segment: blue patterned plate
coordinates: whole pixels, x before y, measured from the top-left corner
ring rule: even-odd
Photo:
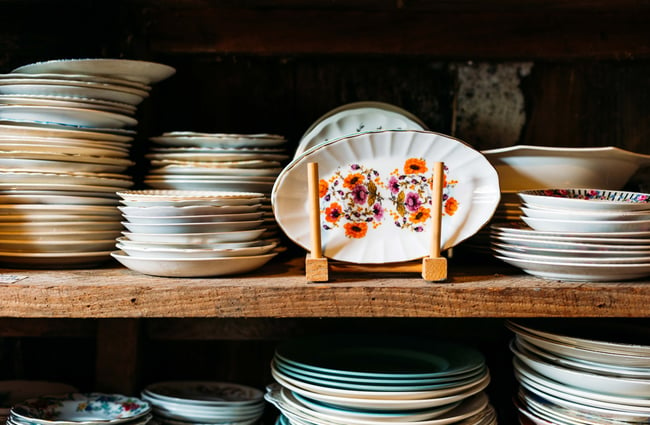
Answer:
[[[151,408],[149,403],[140,399],[117,394],[91,393],[68,393],[60,395],[46,396],[30,399],[16,405],[11,410],[11,417],[17,419],[20,423],[39,424],[53,424],[72,423],[79,424],[108,423],[113,424],[131,421],[148,414]]]

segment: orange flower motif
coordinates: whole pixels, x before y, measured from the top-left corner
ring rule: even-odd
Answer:
[[[367,223],[363,222],[357,223],[347,223],[344,225],[345,231],[345,235],[348,237],[358,239],[365,237],[368,229]]]
[[[319,197],[323,198],[326,194],[328,189],[328,184],[326,180],[322,179],[320,179],[319,182]]]
[[[362,174],[358,173],[354,173],[347,176],[344,180],[343,184],[345,188],[351,189],[355,188],[358,185],[363,184],[365,178]]]
[[[431,216],[431,212],[429,208],[420,207],[417,211],[410,214],[409,219],[412,223],[422,223],[426,221]]]
[[[454,215],[458,209],[458,202],[454,197],[450,198],[446,201],[444,209],[445,209],[445,213],[450,216]]]
[[[424,160],[415,158],[410,158],[405,162],[404,169],[405,174],[414,174],[427,173],[428,169]]]
[[[334,223],[338,222],[338,221],[343,214],[343,212],[341,206],[337,203],[335,202],[325,209],[325,219],[327,222]]]

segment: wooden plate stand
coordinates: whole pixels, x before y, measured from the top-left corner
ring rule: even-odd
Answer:
[[[308,163],[308,182],[311,242],[311,251],[306,255],[305,266],[306,279],[310,282],[328,282],[330,266],[327,258],[323,257],[321,237],[318,163]],[[430,250],[430,255],[422,259],[421,272],[423,280],[433,282],[439,282],[447,280],[447,259],[441,256],[440,244],[441,230],[443,175],[444,164],[436,161],[433,172],[432,209],[432,234]],[[401,267],[392,266],[387,269],[374,268],[375,271],[397,271],[412,270],[411,266]],[[374,270],[372,266],[359,265],[356,269],[360,271]],[[355,265],[346,264],[344,268],[349,271],[355,270]]]

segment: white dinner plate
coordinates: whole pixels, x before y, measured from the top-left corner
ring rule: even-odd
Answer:
[[[320,177],[321,234],[324,255],[332,259],[356,263],[382,263],[412,260],[430,254],[430,234],[431,172],[434,162],[441,161],[445,164],[446,183],[443,196],[441,248],[445,251],[476,233],[492,217],[500,198],[498,179],[496,172],[483,156],[461,141],[438,133],[418,131],[384,131],[361,134],[320,144],[290,163],[278,177],[272,191],[273,210],[279,225],[294,242],[308,250],[311,242],[307,188],[307,167],[309,162],[318,162]]]
[[[103,146],[99,147],[85,145],[85,146],[70,144],[64,144],[52,143],[46,144],[45,141],[21,140],[14,139],[10,140],[4,139],[0,137],[0,150],[5,151],[40,152],[45,151],[62,154],[78,154],[82,152],[86,155],[122,158],[126,158],[130,155],[127,149],[117,149]]]
[[[133,241],[157,243],[159,242],[168,243],[201,244],[240,242],[255,241],[259,239],[265,232],[266,228],[228,232],[200,233],[152,233],[130,232],[121,232],[124,236]]]
[[[530,228],[522,222],[518,223],[496,223],[491,226],[492,231],[498,232],[503,235],[514,235],[547,240],[571,242],[589,242],[619,244],[628,244],[637,245],[650,243],[650,232],[646,231],[640,232],[610,232],[588,233],[564,232],[547,232],[537,231]]]
[[[115,190],[121,190],[133,186],[133,181],[125,175],[97,173],[66,173],[62,172],[58,173],[54,172],[49,173],[29,172],[6,172],[0,171],[0,180],[4,183],[13,183],[23,184],[27,183],[42,184],[52,184],[87,185],[108,186],[115,187]]]
[[[507,233],[493,232],[490,235],[493,240],[514,247],[520,247],[524,249],[537,250],[572,250],[594,252],[619,252],[623,253],[627,251],[645,251],[650,249],[650,240],[634,245],[628,244],[599,243],[587,237],[575,242],[554,239],[542,236],[527,236],[523,237],[515,236]]]
[[[527,217],[545,219],[558,220],[603,221],[650,220],[650,210],[630,211],[604,210],[597,210],[579,211],[573,210],[569,212],[566,210],[559,210],[548,208],[535,208],[529,207],[524,204],[520,208],[521,212]]]
[[[133,105],[97,99],[85,98],[72,98],[60,96],[40,95],[0,95],[0,104],[11,105],[53,106],[60,107],[78,108],[93,109],[123,114],[133,116],[137,108]]]
[[[138,272],[149,275],[168,277],[212,277],[245,273],[262,267],[278,253],[270,253],[262,255],[242,257],[208,258],[144,258],[132,257],[121,251],[113,251],[110,255],[126,267]]]
[[[622,249],[610,250],[599,247],[595,248],[587,246],[580,249],[560,248],[530,247],[521,243],[515,244],[492,242],[492,246],[496,251],[498,250],[505,255],[512,253],[517,253],[533,255],[542,255],[548,257],[575,257],[598,258],[614,258],[622,260],[626,257],[639,257],[650,256],[650,245],[641,247],[636,249]],[[559,258],[564,261],[569,258]]]
[[[100,127],[115,128],[132,127],[137,125],[137,120],[129,116],[118,113],[92,109],[52,106],[24,105],[0,105],[0,119],[35,121],[38,122],[50,122],[81,127]]]
[[[209,205],[169,206],[157,206],[145,207],[119,206],[118,208],[125,216],[136,217],[148,217],[152,216],[161,217],[176,217],[218,214],[246,214],[261,211],[261,204],[254,204],[252,205],[227,205],[223,206]]]
[[[589,265],[602,265],[607,264],[611,265],[644,264],[650,264],[650,256],[646,255],[640,256],[630,256],[614,255],[601,257],[580,255],[581,256],[572,255],[568,252],[563,255],[552,254],[552,255],[540,253],[530,253],[496,247],[492,245],[492,249],[497,255],[514,259],[519,259],[531,261],[548,262],[569,263]]]
[[[259,212],[228,214],[194,215],[189,215],[181,216],[177,215],[173,216],[142,216],[140,215],[132,216],[126,213],[123,214],[123,218],[131,223],[154,224],[180,224],[203,223],[233,222],[240,221],[245,221],[258,220],[262,219],[264,212]]]
[[[251,191],[259,192],[270,195],[273,187],[274,182],[259,182],[242,179],[238,181],[213,179],[165,179],[145,178],[144,183],[148,186],[155,189],[180,190],[199,190],[230,191],[242,191],[246,192]]]
[[[294,159],[298,158],[302,154],[317,145],[343,137],[366,132],[389,130],[426,130],[425,127],[400,113],[376,107],[363,107],[359,108],[344,109],[325,118],[301,138],[295,152]]]
[[[118,134],[71,127],[72,126],[64,127],[45,127],[20,121],[4,120],[0,122],[0,131],[3,136],[9,136],[11,135],[23,137],[52,137],[61,138],[84,139],[95,141],[105,141],[126,143],[133,141],[133,136],[126,134]]]
[[[32,63],[15,68],[11,73],[28,74],[44,74],[48,73],[57,74],[72,74],[97,75],[128,80],[135,81],[148,85],[159,82],[172,76],[176,71],[173,67],[163,64],[145,61],[125,59],[84,58],[82,59],[63,59]]]
[[[56,269],[61,268],[84,267],[97,265],[109,261],[111,251],[87,252],[81,252],[77,253],[71,252],[49,253],[27,253],[5,252],[0,252],[0,262],[6,266],[19,267]]]
[[[571,281],[582,281],[601,282],[638,279],[650,275],[650,263],[628,264],[598,264],[570,263],[558,261],[534,261],[499,255],[495,255],[495,257],[523,270],[527,273],[538,277],[550,280]]]
[[[549,208],[559,210],[572,210],[595,211],[611,210],[620,211],[633,211],[646,210],[650,209],[650,194],[625,191],[594,189],[588,189],[552,189],[526,190],[518,192],[518,195],[524,203],[532,207],[539,208]]]
[[[555,219],[535,218],[522,215],[521,219],[530,226],[533,230],[551,232],[593,233],[644,232],[650,231],[650,220],[622,220],[618,221],[600,220],[592,220],[588,221],[578,220],[573,220],[571,216],[567,219]]]
[[[115,239],[99,240],[73,240],[37,241],[15,240],[4,240],[0,237],[0,251],[7,253],[76,253],[104,251],[110,251],[114,249],[115,243]]]
[[[37,95],[41,96],[46,95],[51,95],[75,98],[92,98],[106,101],[110,101],[132,105],[138,105],[148,96],[148,92],[136,89],[114,85],[108,88],[105,84],[100,84],[96,86],[78,85],[70,84],[69,82],[52,80],[48,82],[44,81],[37,81],[24,79],[18,80],[14,82],[6,81],[0,82],[0,94],[7,95]]]
[[[205,162],[247,161],[252,159],[272,161],[285,161],[290,158],[288,155],[277,153],[245,152],[244,150],[233,153],[190,152],[154,152],[145,154],[146,158],[154,160],[175,160],[182,161]]]
[[[42,79],[52,79],[62,81],[72,81],[76,83],[88,83],[92,84],[101,83],[131,87],[147,91],[151,91],[151,86],[136,81],[98,75],[75,74],[53,73],[36,73],[32,74],[22,73],[10,73],[8,74],[0,74],[0,79],[12,79],[16,78],[41,80]]]
[[[217,248],[172,248],[160,247],[153,245],[146,247],[140,247],[117,242],[116,248],[123,251],[128,255],[132,257],[143,258],[155,258],[162,259],[166,258],[177,259],[206,258],[215,258],[238,257],[254,256],[267,254],[276,247],[276,243],[269,243],[265,245],[237,248],[227,248],[223,249]]]
[[[186,233],[202,233],[229,232],[243,230],[250,230],[260,228],[264,222],[263,220],[252,220],[248,221],[214,222],[180,223],[132,223],[124,221],[122,223],[130,232],[137,233],[165,233],[169,234]]]
[[[223,176],[244,177],[253,176],[266,176],[277,177],[283,168],[220,168],[196,166],[166,165],[150,169],[149,175],[152,177],[159,175],[171,176],[178,175]]]

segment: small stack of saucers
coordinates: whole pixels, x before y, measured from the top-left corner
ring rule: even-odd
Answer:
[[[264,411],[265,404],[262,391],[252,387],[236,383],[203,381],[173,381],[152,384],[146,387],[141,394],[141,398],[151,403],[156,421],[162,425],[181,425],[204,424],[219,425],[223,424],[250,425],[257,423]]]
[[[649,328],[633,329],[626,324],[620,325],[600,321],[596,324],[591,320],[584,325],[572,326],[564,322],[561,326],[547,326],[509,321],[508,326],[516,335],[511,344],[515,376],[519,383],[519,390],[515,400],[522,424],[603,424],[607,423],[626,424],[650,423],[650,361]]]
[[[0,263],[11,266],[54,267],[87,266],[110,259],[111,242],[121,227],[115,192],[130,188],[134,182],[126,170],[135,163],[129,159],[130,143],[134,138],[137,121],[134,116],[138,104],[148,96],[152,83],[165,79],[175,72],[172,67],[150,62],[115,59],[74,59],[40,62],[23,66],[0,76],[0,204],[4,212],[0,219]]]
[[[491,226],[492,249],[496,257],[529,273],[543,278],[564,280],[595,281],[628,280],[650,275],[650,194],[596,189],[545,189],[519,192],[522,213],[521,222],[496,223]]]
[[[7,425],[110,425],[146,425],[152,418],[150,404],[138,398],[117,394],[95,393],[68,393],[42,396],[26,400],[15,405],[11,409]]]
[[[421,425],[466,424],[496,424],[496,417],[484,391],[491,379],[482,354],[469,347],[456,344],[412,338],[381,335],[329,335],[306,337],[286,342],[277,347],[271,368],[272,374],[277,383],[268,386],[266,399],[279,409],[285,421],[294,425],[308,423],[318,425],[377,425],[389,422],[412,423]]]
[[[146,156],[151,162],[151,170],[144,182],[150,187],[157,189],[238,191],[251,192],[260,192],[266,195],[270,194],[274,181],[288,157],[285,147],[286,139],[282,136],[270,134],[231,134],[176,131],[167,133],[150,139],[155,144]]]
[[[181,277],[216,276],[244,273],[261,267],[277,254],[278,239],[266,237],[266,229],[261,206],[265,199],[264,194],[248,192],[186,191],[162,190],[135,190],[118,193],[123,205],[119,207],[125,220],[121,223],[127,228],[115,246],[120,250],[110,254],[128,268],[148,275]]]
[[[6,381],[0,381],[0,422],[5,423],[10,414],[11,407],[26,400],[49,394],[58,394],[76,392],[77,388],[68,384],[60,382],[29,380],[10,380]]]

